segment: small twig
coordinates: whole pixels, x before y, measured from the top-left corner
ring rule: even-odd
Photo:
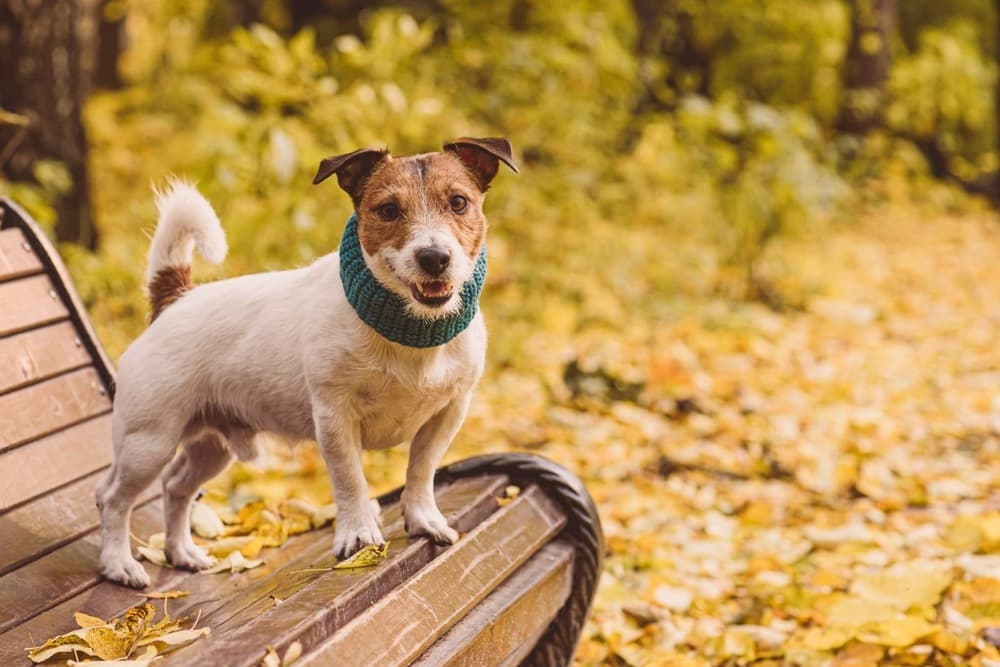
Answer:
[[[31,119],[25,115],[12,112],[0,108],[0,124],[17,126],[20,127],[27,127],[31,124]]]
[[[289,574],[307,573],[316,572],[329,572],[333,570],[333,568],[308,568],[289,572]]]

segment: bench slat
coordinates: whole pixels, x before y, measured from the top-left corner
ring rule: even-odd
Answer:
[[[443,636],[414,663],[411,667],[466,667],[494,665],[503,660],[517,665],[523,657],[519,651],[527,641],[533,647],[538,634],[542,633],[555,616],[568,596],[572,582],[573,547],[561,540],[546,545],[508,579]]]
[[[99,524],[99,516],[94,500],[94,492],[97,483],[106,473],[105,467],[85,477],[0,515],[0,533],[4,538],[0,543],[0,575],[49,552],[80,536],[97,528]],[[160,485],[157,481],[138,498],[139,504],[143,504],[160,494]]]
[[[0,396],[0,452],[109,411],[111,403],[95,370],[91,367],[79,370]]]
[[[326,615],[335,617],[335,624],[342,625],[365,609],[374,601],[394,588],[433,558],[436,551],[426,539],[407,540],[398,503],[385,511],[385,536],[391,543],[388,562],[374,575],[376,570],[330,571],[336,560],[332,554],[329,536],[311,545],[296,557],[261,575],[260,580],[240,587],[241,591],[220,605],[211,606],[218,597],[218,585],[211,582],[192,581],[193,586],[209,585],[203,590],[193,590],[191,595],[181,600],[180,613],[200,611],[208,615],[213,625],[212,643],[203,647],[211,653],[220,649],[221,644],[246,647],[247,643],[269,635],[263,630],[243,636],[246,625],[265,615],[285,631],[298,624],[326,636],[327,630],[315,630],[316,624],[311,622],[311,614],[320,607]],[[467,530],[498,508],[495,500],[506,482],[504,478],[493,477],[458,481],[439,490],[437,496],[440,509],[458,530]],[[327,585],[318,599],[310,595],[319,579]],[[185,664],[199,664],[199,659],[209,659],[188,656]],[[274,598],[289,602],[275,609]],[[226,637],[233,632],[241,636],[231,641]]]
[[[0,281],[10,280],[14,278],[41,272],[43,268],[41,262],[31,249],[21,229],[12,228],[0,231]]]
[[[383,597],[304,657],[304,665],[357,664],[362,665],[408,665],[502,581],[516,570],[562,528],[566,520],[557,506],[536,487],[531,487],[510,503],[477,525],[475,529],[391,593]],[[226,643],[218,647],[217,655],[227,664],[250,666],[254,664],[238,645]],[[288,630],[280,624],[265,623],[251,623],[245,630],[273,638],[274,645],[282,645]],[[319,580],[295,599],[295,607],[302,606],[301,598],[307,594],[319,607],[323,586]],[[398,612],[402,608],[419,609],[418,615],[406,617]],[[182,664],[186,651],[181,651],[171,664]],[[196,659],[186,664],[199,664]]]
[[[56,550],[0,577],[0,633],[8,630],[52,607],[95,585],[99,577],[97,567],[100,545],[100,534],[95,530]],[[162,528],[162,509],[158,500],[136,509],[133,514],[132,528],[142,534],[149,534]]]
[[[297,571],[308,568],[327,567],[333,564],[331,532],[329,528],[293,536],[281,548],[264,551],[265,566],[234,575],[206,575],[160,567],[144,562],[152,580],[149,591],[160,591],[177,589],[191,591],[191,596],[170,602],[171,615],[175,617],[187,612],[201,612],[201,625],[212,626],[213,634],[195,643],[211,641],[225,631],[220,626],[239,628],[276,603],[272,595],[283,601],[296,590],[306,587],[323,573]],[[118,615],[138,601],[136,591],[106,582],[100,582],[0,635],[0,665],[27,664],[23,649],[33,643],[74,629],[73,612],[80,611],[105,618]],[[468,525],[481,519],[484,512],[496,509],[494,498],[507,482],[503,477],[466,479],[438,489],[438,504],[450,521]],[[385,508],[386,534],[399,544],[405,540],[398,503]],[[338,571],[337,575],[359,586],[377,573],[374,569]],[[97,552],[78,567],[97,575]],[[155,525],[145,530],[133,522],[133,534],[143,537],[162,528]],[[259,644],[261,659],[270,640],[265,636],[252,637],[254,645]],[[481,501],[477,507],[469,498],[488,497],[493,508]],[[428,553],[432,551],[426,540],[416,540],[415,545],[423,544]],[[281,605],[282,610],[294,607]],[[4,609],[0,605],[0,619]]]
[[[0,471],[18,471],[6,478],[6,483],[0,487],[0,514],[9,508],[109,465],[112,460],[111,433],[111,414],[105,414],[31,443],[0,454]]]
[[[0,337],[67,318],[69,314],[67,309],[58,296],[49,278],[43,274],[0,283]]]
[[[90,357],[77,335],[71,323],[63,322],[0,339],[0,393],[4,393],[21,386],[27,385],[91,363]]]

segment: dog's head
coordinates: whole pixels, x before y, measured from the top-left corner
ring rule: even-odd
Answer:
[[[326,158],[321,163],[313,183],[318,183],[336,173],[340,186],[352,197],[358,220],[358,231],[365,263],[380,283],[406,300],[414,314],[429,318],[443,317],[459,310],[461,286],[472,277],[476,260],[483,247],[487,224],[482,208],[485,194],[502,161],[516,172],[509,141],[498,138],[461,138],[445,144],[441,152],[394,158],[385,149],[365,148],[343,155]]]

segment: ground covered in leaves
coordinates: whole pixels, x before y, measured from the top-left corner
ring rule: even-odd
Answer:
[[[579,664],[648,665],[955,665],[1000,666],[1000,355],[995,334],[1000,323],[1000,237],[997,219],[986,214],[924,220],[904,210],[887,209],[839,232],[784,267],[811,291],[800,306],[779,312],[760,306],[722,302],[694,305],[679,316],[658,318],[638,311],[617,330],[559,327],[565,304],[556,303],[519,344],[519,361],[492,367],[480,388],[470,417],[448,459],[487,451],[528,450],[553,458],[583,476],[601,511],[609,551],[596,603],[578,654]],[[215,484],[217,498],[283,500],[293,486],[317,504],[326,501],[327,481],[313,446],[272,447],[259,466],[239,466]],[[365,465],[376,493],[401,482],[406,451],[371,452]],[[502,321],[491,328],[494,339],[507,331]]]

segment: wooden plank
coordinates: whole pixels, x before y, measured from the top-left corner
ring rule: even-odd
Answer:
[[[530,487],[515,500],[488,518],[467,536],[390,594],[386,595],[302,659],[301,665],[357,664],[362,665],[408,665],[558,532],[565,523],[565,518],[557,506],[537,487]],[[230,655],[223,651],[222,656],[228,660]]]
[[[59,430],[111,410],[111,402],[103,385],[93,367],[79,370],[0,396],[0,452]]]
[[[0,339],[0,394],[90,364],[90,358],[71,322],[63,322],[9,337]]]
[[[49,278],[43,274],[0,283],[0,337],[57,321],[68,317],[68,310],[58,296]]]
[[[43,268],[41,262],[31,249],[21,229],[12,228],[0,230],[0,282],[15,278],[42,272]]]
[[[266,562],[263,567],[232,575],[205,575],[144,564],[152,579],[149,590],[157,591],[177,589],[191,591],[190,597],[171,602],[170,609],[173,616],[188,612],[201,613],[201,624],[213,627],[213,635],[199,642],[208,641],[220,634],[226,627],[238,628],[250,622],[259,614],[277,604],[272,594],[280,601],[295,591],[309,586],[322,572],[298,572],[332,560],[331,545],[332,531],[328,528],[294,536],[279,549],[265,550],[262,555]],[[73,613],[80,610],[106,619],[118,615],[138,601],[137,591],[106,582],[101,582],[0,635],[0,665],[23,663],[24,646],[74,629]],[[470,519],[479,521],[487,503],[474,504],[488,490],[491,502],[507,482],[501,477],[462,480],[436,490],[439,506],[449,519],[467,527]],[[405,540],[398,504],[385,508],[386,535],[400,544]],[[250,645],[258,646],[261,658],[269,641],[269,637],[251,635]],[[376,570],[360,570],[349,573],[365,579],[374,577]],[[296,609],[289,599],[287,605],[282,603],[280,611]],[[144,537],[150,533],[134,527],[133,534]],[[427,544],[421,539],[414,542]],[[96,570],[96,562],[91,565]]]
[[[530,640],[536,640],[540,629],[544,630],[554,618],[570,593],[572,584],[573,546],[563,541],[555,541],[546,545],[509,578],[464,617],[413,663],[413,667],[490,667],[510,658],[520,657],[520,648]]]
[[[444,550],[433,546],[426,538],[407,540],[396,505],[392,509],[393,525],[384,532],[391,544],[388,559],[378,567],[359,570],[330,570],[336,562],[327,539],[307,554],[266,575],[266,588],[259,587],[248,596],[239,591],[221,605],[211,607],[213,600],[200,591],[193,591],[190,596],[178,601],[184,605],[178,613],[200,611],[206,615],[214,631],[208,640],[178,652],[175,664],[181,665],[210,663],[258,665],[268,644],[289,643],[296,639],[312,647],[328,636],[334,627],[342,626],[400,585]],[[470,530],[497,509],[496,499],[507,482],[504,477],[460,479],[437,495],[439,507],[451,524],[460,532]],[[218,586],[208,594],[218,597]],[[277,606],[273,598],[284,601]]]
[[[99,516],[94,500],[94,490],[98,481],[107,473],[105,467],[65,486],[0,515],[0,533],[4,538],[0,543],[0,576],[31,560],[56,549],[88,532],[96,529],[99,524]],[[138,504],[143,504],[159,495],[162,486],[157,482],[139,496]]]
[[[97,584],[99,580],[98,568],[100,543],[99,531],[93,531],[73,541],[0,577],[0,633],[8,630]],[[149,534],[162,528],[162,508],[158,500],[136,509],[133,515],[132,528],[141,534]]]
[[[23,446],[4,452],[0,452],[0,474],[5,482],[0,488],[0,513],[11,507],[105,467],[112,462],[111,429],[111,415],[107,413]],[[92,497],[87,504],[93,504]]]

